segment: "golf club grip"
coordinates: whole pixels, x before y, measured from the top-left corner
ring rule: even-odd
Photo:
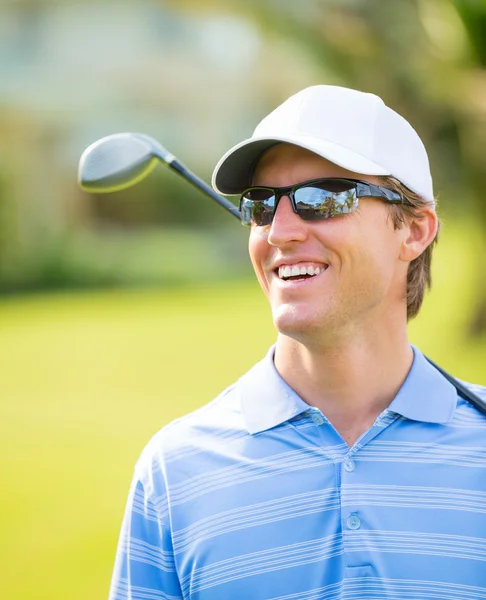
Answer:
[[[175,171],[199,189],[209,196],[238,219],[241,220],[241,217],[239,209],[226,199],[215,192],[210,186],[191,171],[175,158],[169,165]]]
[[[480,412],[484,415],[486,415],[486,400],[478,396],[468,389],[452,376],[427,357],[425,357],[427,361],[441,373],[456,389],[459,395],[474,406]]]

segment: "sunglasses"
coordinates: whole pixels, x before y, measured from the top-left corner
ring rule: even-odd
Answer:
[[[240,205],[241,221],[244,226],[263,226],[271,224],[280,199],[284,196],[289,196],[293,211],[306,221],[322,220],[351,213],[358,209],[358,198],[367,197],[375,197],[393,204],[411,204],[399,194],[391,190],[365,181],[343,178],[320,178],[285,187],[254,186],[247,189],[241,194]]]

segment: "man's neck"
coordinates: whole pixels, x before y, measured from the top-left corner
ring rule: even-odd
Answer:
[[[371,338],[353,338],[351,343],[342,342],[320,347],[310,347],[287,336],[279,335],[274,359],[277,371],[305,402],[320,409],[333,425],[350,447],[360,436],[371,427],[381,412],[387,408],[398,392],[410,369],[413,361],[413,351],[407,339],[406,331],[389,335],[382,331],[382,335],[375,335]]]

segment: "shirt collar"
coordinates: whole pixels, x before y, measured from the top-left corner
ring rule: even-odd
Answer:
[[[250,435],[270,429],[287,421],[312,408],[298,396],[286,383],[277,372],[273,360],[275,347],[272,346],[266,356],[239,380],[238,385],[241,395],[241,406],[243,418]],[[408,375],[396,396],[387,410],[411,420],[443,424],[452,420],[457,402],[457,393],[453,385],[444,378],[427,360],[417,347],[412,346],[414,354],[414,359]]]
[[[428,361],[418,348],[412,346],[414,353],[414,359],[408,375],[396,396],[389,406],[388,410],[399,414],[408,419],[418,421],[441,424],[450,422],[453,418],[457,403],[457,392],[454,386],[434,367]]]
[[[242,413],[247,429],[251,435],[274,427],[310,409],[309,405],[301,399],[293,389],[281,378],[274,365],[273,361],[275,346],[272,346],[263,360],[258,363],[238,381],[241,393],[241,405]]]

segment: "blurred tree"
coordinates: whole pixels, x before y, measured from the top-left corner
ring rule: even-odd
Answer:
[[[465,75],[465,86],[464,93],[460,95],[461,100],[458,110],[458,118],[462,135],[463,152],[465,157],[464,164],[465,176],[470,179],[476,201],[476,207],[480,215],[483,231],[486,236],[486,201],[484,197],[484,191],[486,187],[486,161],[485,157],[486,137],[486,0],[455,0],[454,4],[464,25],[471,48],[474,53],[473,65]],[[477,285],[478,289],[477,308],[470,322],[470,333],[474,335],[486,331],[486,285],[483,262],[486,255],[486,244],[483,240],[478,262]]]

